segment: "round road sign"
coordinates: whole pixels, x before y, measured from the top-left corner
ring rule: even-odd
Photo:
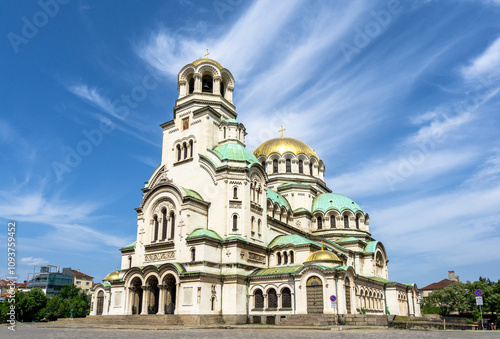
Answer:
[[[331,295],[330,298],[331,301],[334,302],[335,302],[337,298],[336,297],[335,295]]]
[[[482,295],[482,291],[480,289],[476,289],[478,290],[475,290],[475,295],[478,296],[478,297]]]

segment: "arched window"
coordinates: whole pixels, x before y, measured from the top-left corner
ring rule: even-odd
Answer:
[[[290,159],[286,159],[286,172],[289,173],[291,172],[291,161]]]
[[[355,218],[356,224],[356,228],[359,229],[359,216],[356,216],[356,220]]]
[[[309,170],[311,177],[313,174],[313,166],[311,162],[309,165]]]
[[[318,229],[322,229],[323,225],[322,224],[322,219],[321,217],[317,217],[317,227]]]
[[[294,262],[294,252],[292,251],[290,251],[290,264],[293,264]]]
[[[282,299],[282,308],[291,308],[292,306],[291,292],[289,288],[283,288],[281,293]]]
[[[260,236],[261,234],[261,221],[259,218],[258,222],[258,226],[257,231]]]
[[[215,309],[215,304],[216,298],[214,295],[211,299],[211,311],[214,311]]]
[[[197,249],[193,248],[191,250],[191,260],[192,262],[196,261],[196,250]]]
[[[154,236],[153,240],[155,241],[158,240],[158,229],[159,227],[158,222],[158,218],[156,215],[153,217],[154,223]]]
[[[265,172],[266,170],[266,161],[262,161],[262,163],[261,164]]]
[[[286,217],[286,224],[290,223],[289,222],[289,215],[287,212]]]
[[[209,93],[213,93],[213,80],[211,76],[209,75],[204,75],[202,78],[202,92]]]
[[[281,265],[282,263],[282,257],[280,252],[278,252],[277,255],[277,265]]]
[[[254,298],[255,305],[253,306],[257,309],[263,309],[264,307],[264,299],[262,290],[259,289],[255,291]]]
[[[251,234],[252,236],[255,235],[255,219],[253,216],[251,219]]]
[[[162,212],[162,235],[161,240],[165,240],[167,236],[168,228],[168,224],[166,212],[166,209],[163,209]]]
[[[277,302],[277,294],[275,289],[270,289],[268,292],[268,308],[276,308],[278,307]]]
[[[189,94],[193,93],[194,91],[194,87],[195,81],[194,77],[191,77],[190,81],[189,79]]]
[[[233,199],[238,199],[238,189],[239,188],[235,187],[233,189]]]
[[[223,96],[224,98],[225,92],[225,85],[223,81],[220,81],[220,92],[221,96]]]
[[[133,267],[132,266],[132,258],[130,255],[128,258],[129,264],[129,268]]]
[[[347,215],[344,215],[344,228],[349,228],[349,219]]]
[[[238,129],[238,139],[241,140],[241,129]]]
[[[224,139],[226,139],[226,133],[227,135],[226,131],[226,127],[224,127],[223,130]]]
[[[275,159],[273,161],[273,173],[278,173],[278,161],[279,160]]]
[[[238,225],[237,227],[238,221],[238,217],[237,215],[233,215],[233,226],[232,231],[237,231],[238,229]]]
[[[184,159],[188,158],[187,157],[188,151],[187,144],[185,143],[183,143],[184,155]]]
[[[286,265],[288,264],[288,255],[285,251],[283,254],[283,264]]]
[[[303,161],[301,160],[299,160],[299,173],[303,173]]]
[[[190,149],[190,158],[194,157],[193,156],[193,140],[191,140],[189,141]]]
[[[330,218],[330,228],[336,228],[336,219],[335,215],[331,215]]]
[[[181,159],[181,148],[179,144],[177,146],[177,156],[179,162]]]
[[[172,239],[174,238],[175,228],[175,216],[174,212],[171,212],[170,217],[171,226],[170,226],[171,228],[170,239]]]

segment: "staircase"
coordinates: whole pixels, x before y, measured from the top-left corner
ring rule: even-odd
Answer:
[[[107,315],[103,316],[88,316],[84,318],[72,318],[74,319],[66,318],[57,320],[57,324],[92,324],[113,325],[117,326],[122,325],[153,325],[162,326],[189,325],[193,326],[200,325],[210,325],[221,324],[223,323],[222,318],[218,315]]]
[[[277,325],[284,326],[335,326],[335,315],[317,314],[294,314],[292,315],[288,315],[285,319],[281,319]]]

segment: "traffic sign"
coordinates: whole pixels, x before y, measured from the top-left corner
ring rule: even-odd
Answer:
[[[483,299],[480,295],[479,297],[476,297],[476,305],[478,306],[482,306],[483,304]]]
[[[332,301],[331,304],[332,309],[333,308],[337,308],[337,301]]]
[[[474,293],[475,293],[476,297],[478,297],[482,296],[482,291],[480,289],[476,289]]]
[[[334,302],[337,300],[337,299],[335,295],[331,295],[330,298],[331,301]]]

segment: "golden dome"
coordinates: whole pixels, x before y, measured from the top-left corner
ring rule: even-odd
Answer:
[[[204,62],[206,62],[214,65],[220,69],[221,71],[224,67],[221,64],[214,60],[206,58],[201,58],[190,63],[196,67],[200,64]]]
[[[278,153],[282,155],[287,152],[291,152],[295,155],[304,154],[308,157],[312,157],[313,156],[319,160],[319,158],[312,148],[306,144],[298,140],[291,138],[285,137],[281,137],[268,140],[263,143],[253,152],[256,157],[263,155],[267,157],[273,153]]]
[[[107,275],[103,280],[104,281],[114,280],[119,279],[119,272],[118,270],[113,272],[112,272]]]
[[[342,262],[336,254],[332,252],[327,250],[322,249],[312,253],[307,259],[306,262]]]

